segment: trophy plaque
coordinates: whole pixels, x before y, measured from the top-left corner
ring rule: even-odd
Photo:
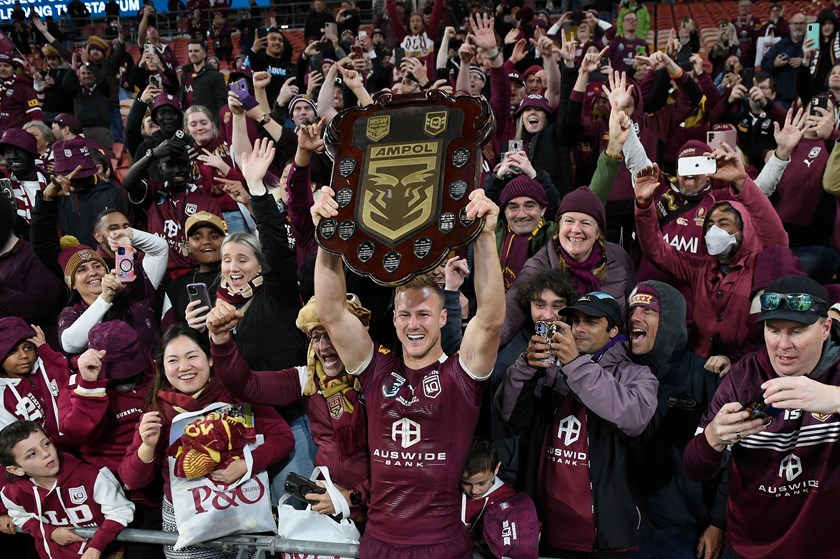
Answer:
[[[403,95],[379,94],[370,106],[345,109],[327,127],[325,141],[327,152],[333,160],[331,183],[339,209],[337,217],[321,219],[316,231],[316,240],[325,251],[340,255],[351,270],[382,285],[399,285],[438,266],[452,249],[470,243],[480,232],[484,220],[468,219],[465,209],[471,192],[479,183],[483,158],[481,149],[489,140],[495,122],[487,101],[470,96],[451,96],[435,89],[424,93]]]

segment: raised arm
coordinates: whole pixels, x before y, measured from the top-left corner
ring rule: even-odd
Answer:
[[[474,256],[473,275],[476,294],[477,311],[475,317],[469,322],[462,341],[460,351],[461,360],[476,380],[490,377],[498,353],[499,339],[505,316],[505,309],[501,302],[505,296],[502,273],[495,242],[495,229],[500,209],[485,195],[483,190],[478,189],[470,193],[470,201],[466,208],[468,219],[484,218],[484,225],[474,244]]]
[[[346,304],[346,284],[341,257],[327,252],[319,247],[316,260],[314,274],[314,289],[318,304],[318,314],[348,372],[357,373],[373,353],[373,343],[367,330],[355,315],[348,310]],[[323,187],[320,199],[312,208],[311,213],[316,228],[322,218],[336,217],[338,205],[334,198],[335,192],[329,187]]]

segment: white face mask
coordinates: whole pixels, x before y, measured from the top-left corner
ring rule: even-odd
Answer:
[[[712,225],[705,236],[705,240],[708,252],[712,256],[725,256],[728,251],[737,244],[737,240],[736,235],[730,234],[725,231],[716,225]]]

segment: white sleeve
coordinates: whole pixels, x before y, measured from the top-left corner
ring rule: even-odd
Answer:
[[[771,196],[775,191],[778,184],[786,168],[790,163],[792,159],[785,161],[780,159],[773,153],[764,166],[760,174],[756,177],[755,182],[763,193],[767,196]]]
[[[105,518],[126,526],[134,519],[135,504],[127,499],[119,483],[111,471],[107,468],[102,467],[97,476],[94,486],[93,494],[94,500],[100,507]]]
[[[303,396],[303,392],[306,384],[308,380],[308,371],[306,366],[297,366],[296,369],[298,373],[301,390],[301,396]]]
[[[35,515],[26,511],[23,507],[12,501],[6,496],[5,491],[0,492],[3,504],[7,508],[8,513],[18,530],[23,530],[23,525],[27,522],[35,517]]]
[[[107,302],[100,296],[94,302],[75,322],[62,333],[60,341],[63,351],[69,354],[75,354],[80,353],[87,349],[88,341],[88,334],[90,329],[101,321],[105,313],[111,308],[112,304]]]
[[[167,241],[161,237],[144,231],[132,228],[132,246],[142,250],[145,254],[143,261],[143,269],[155,289],[159,287],[167,268],[168,261],[169,247]]]
[[[646,153],[644,148],[640,141],[636,132],[635,124],[634,122],[630,129],[627,140],[623,147],[623,152],[625,160],[625,164],[631,176],[632,183],[635,187],[635,176],[638,171],[652,164]]]
[[[368,367],[371,363],[375,352],[376,347],[374,343],[371,342],[371,345],[369,353],[357,370],[353,371],[346,371],[350,374],[354,376],[358,376],[362,374]]]

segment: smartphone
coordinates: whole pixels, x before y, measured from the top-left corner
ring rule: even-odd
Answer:
[[[352,46],[351,49],[351,58],[356,58],[358,59],[363,58],[363,52],[361,47],[357,46]]]
[[[549,340],[557,331],[557,327],[553,322],[537,321],[535,324],[535,334],[547,340]],[[554,364],[555,360],[553,356],[551,357],[544,358],[540,360],[545,363]]]
[[[820,42],[819,43],[820,35],[820,23],[811,23],[807,25],[807,29],[805,37],[805,42],[803,45],[809,41],[809,40],[813,41],[812,48],[819,48]]]
[[[7,178],[0,178],[0,192],[6,196],[8,200],[14,202],[15,199],[11,179]]]
[[[134,270],[134,260],[132,251],[123,246],[119,246],[116,251],[115,266],[117,273],[117,277],[120,282],[127,283],[134,281],[137,278]]]
[[[304,496],[311,493],[320,494],[326,493],[326,489],[317,485],[315,481],[306,478],[294,472],[290,472],[287,476],[284,485],[284,491],[288,494],[310,504],[316,504],[312,501],[306,500]]]
[[[159,74],[154,74],[149,76],[148,81],[149,85],[159,89],[163,89],[162,78]]]
[[[267,34],[267,28],[261,26],[256,29],[256,37],[259,38],[265,37]]]
[[[333,22],[326,22],[325,25],[325,35],[328,37],[334,37],[338,38],[338,30],[337,23]]]
[[[693,65],[690,59],[693,53],[690,48],[682,48],[678,53],[676,62],[678,66],[684,70],[688,71],[693,69]]]
[[[402,64],[403,60],[405,56],[405,49],[401,47],[394,48],[394,61],[395,67],[400,68]]]
[[[707,138],[706,142],[712,150],[719,148],[722,148],[722,144],[725,143],[734,148],[737,144],[737,130],[727,130],[723,131],[707,131]]]
[[[246,111],[254,108],[259,104],[256,100],[250,93],[248,89],[248,84],[246,79],[242,78],[230,84],[230,91],[235,92]]]
[[[155,54],[155,46],[150,43],[146,43],[144,46],[144,52],[147,53],[151,54]]]
[[[685,157],[678,159],[678,176],[696,176],[713,174],[717,171],[716,164],[715,158],[704,156],[696,156],[694,157]]]
[[[743,68],[740,73],[741,82],[748,90],[753,87],[753,84],[755,72],[754,68]]]
[[[367,37],[367,32],[363,30],[359,30],[358,35],[360,37]]]
[[[811,107],[810,114],[816,116],[822,116],[815,108],[821,108],[825,110],[829,110],[828,101],[827,97],[820,95],[821,96],[814,97],[811,102]]]
[[[191,283],[186,286],[189,302],[200,301],[202,306],[208,307],[208,309],[212,309],[212,306],[208,290],[206,284],[202,283]]]
[[[522,140],[510,140],[508,143],[508,151],[513,152],[518,152],[523,150],[523,145],[524,145]]]
[[[780,414],[783,410],[775,408],[771,405],[766,404],[763,397],[763,394],[759,394],[746,405],[742,407],[739,411],[748,411],[750,415],[750,419],[761,419],[765,421],[765,425],[769,424],[773,418]]]

